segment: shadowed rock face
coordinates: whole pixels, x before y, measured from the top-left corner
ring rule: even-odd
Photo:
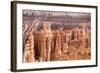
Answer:
[[[55,12],[39,11],[29,11],[25,10],[23,14],[23,48],[23,61],[24,63],[31,62],[52,61],[75,60],[81,60],[90,59],[91,57],[91,32],[90,14],[86,13],[77,13],[59,12],[60,13]],[[28,12],[30,13],[27,13]]]

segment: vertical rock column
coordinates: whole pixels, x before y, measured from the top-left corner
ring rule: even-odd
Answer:
[[[46,61],[46,48],[45,37],[44,32],[40,32],[39,35],[39,40],[38,38],[39,42],[39,47],[40,45],[39,50],[39,60],[40,62],[45,61]]]
[[[24,52],[24,62],[34,62],[35,61],[34,56],[34,37],[32,33],[30,33],[30,36],[29,34],[28,39],[25,45]]]
[[[46,40],[46,51],[47,57],[47,61],[50,61],[51,47],[52,39],[52,33],[51,29],[48,29],[46,32],[45,36]]]
[[[34,54],[35,56],[34,49],[34,36],[32,32],[30,34],[30,39],[29,37],[30,41],[30,52],[31,60],[34,61],[35,61],[35,59]]]
[[[61,54],[62,56],[61,47],[61,40],[59,31],[56,31],[57,34],[56,37],[55,50],[55,60],[61,60]]]
[[[52,34],[51,25],[50,27],[51,23],[49,22],[44,22],[43,24],[43,28],[42,32],[44,32],[45,44],[43,44],[47,46],[45,46],[46,52],[46,60],[49,61],[50,61],[51,48],[52,38]]]

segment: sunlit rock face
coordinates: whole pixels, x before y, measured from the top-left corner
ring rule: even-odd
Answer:
[[[23,61],[24,63],[37,62],[60,61],[66,60],[64,61],[71,60],[84,60],[91,59],[91,24],[91,17],[89,13],[81,13],[75,12],[77,13],[67,12],[63,12],[45,11],[37,11],[27,10],[23,10]]]

